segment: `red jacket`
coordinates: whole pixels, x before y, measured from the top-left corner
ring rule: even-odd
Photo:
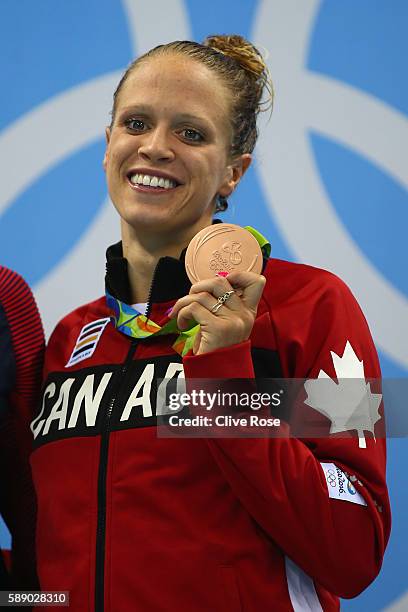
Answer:
[[[12,546],[10,557],[10,575],[5,574],[2,562],[2,555],[0,550],[0,590],[8,588],[21,589],[38,589],[35,567],[34,543],[35,523],[35,499],[29,463],[32,439],[29,424],[39,396],[44,346],[44,335],[39,314],[32,294],[26,283],[17,273],[0,265],[0,512],[11,534]]]
[[[46,355],[42,408],[31,426],[36,440],[32,463],[38,499],[38,570],[43,590],[70,590],[71,611],[164,612],[183,610],[194,612],[257,612],[265,610],[338,610],[338,597],[355,597],[375,578],[380,568],[390,528],[390,514],[385,479],[385,440],[364,431],[366,448],[360,448],[356,432],[304,440],[290,438],[290,424],[283,438],[252,438],[170,439],[156,438],[156,378],[183,376],[187,378],[254,377],[316,378],[322,370],[336,381],[335,354],[341,358],[349,342],[348,361],[363,362],[365,378],[381,376],[377,356],[365,319],[347,287],[336,276],[316,268],[269,259],[264,270],[267,281],[250,340],[200,356],[180,357],[171,347],[175,336],[152,337],[141,341],[133,340],[114,329],[104,297],[77,309],[60,322],[51,337]],[[169,307],[190,289],[182,261],[164,257],[158,264],[151,289],[150,319],[162,325]],[[110,292],[130,304],[125,261],[117,244],[108,251],[107,285]],[[328,433],[331,421],[303,402],[302,411],[325,420]]]

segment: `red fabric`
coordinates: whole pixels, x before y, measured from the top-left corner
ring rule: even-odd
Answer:
[[[1,552],[6,567],[9,572],[11,571],[11,551],[6,549],[3,549]]]
[[[10,379],[6,399],[9,411],[3,416],[0,426],[0,470],[1,512],[12,536],[11,567],[11,576],[13,588],[26,589],[34,589],[38,587],[35,568],[34,532],[35,524],[35,499],[29,462],[32,440],[29,424],[35,409],[40,388],[44,343],[44,335],[37,307],[29,287],[19,275],[8,269],[0,266],[0,305],[5,319],[2,323],[11,335],[13,356],[15,367],[14,377]]]
[[[38,534],[38,565],[42,589],[69,589],[72,611],[94,610],[98,475],[101,447],[99,425],[112,408],[114,427],[110,434],[106,481],[106,534],[104,556],[104,599],[106,612],[190,610],[197,612],[292,610],[284,558],[288,557],[312,579],[323,611],[339,610],[337,596],[354,597],[374,579],[380,568],[390,528],[390,515],[385,479],[385,441],[366,435],[367,449],[360,448],[354,431],[348,439],[335,436],[317,439],[158,439],[152,418],[155,406],[142,394],[157,371],[160,355],[166,366],[175,370],[181,358],[171,350],[172,337],[157,337],[138,343],[131,364],[123,374],[116,368],[126,360],[131,340],[107,325],[92,356],[71,367],[66,366],[81,330],[85,324],[110,315],[102,298],[68,315],[57,327],[48,345],[45,368],[45,412],[36,419],[38,431],[32,463],[39,503]],[[364,364],[366,377],[380,375],[376,354],[366,322],[349,290],[334,275],[312,268],[271,259],[264,273],[268,280],[250,341],[201,356],[186,356],[183,361],[186,378],[218,378],[222,375],[253,379],[257,357],[251,358],[251,348],[277,351],[284,377],[316,377],[322,369],[335,378],[331,350],[341,356],[348,340]],[[367,507],[330,498],[320,461],[332,462],[362,482],[354,484],[367,502]],[[160,323],[170,303],[154,304],[149,317]],[[95,401],[102,375],[107,376],[106,391]],[[133,398],[128,392],[142,380],[143,384]],[[81,389],[93,387],[80,405]],[[115,390],[116,402],[111,406],[111,390]],[[309,412],[313,409],[303,404],[299,409]]]

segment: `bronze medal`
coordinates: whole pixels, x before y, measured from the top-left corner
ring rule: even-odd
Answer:
[[[224,223],[215,224],[205,228],[195,235],[188,246],[185,258],[185,264],[187,275],[192,283],[219,275],[227,276],[231,272],[236,270],[243,271],[249,271],[260,274],[262,270],[263,257],[261,249],[255,237],[247,230],[237,225]]]

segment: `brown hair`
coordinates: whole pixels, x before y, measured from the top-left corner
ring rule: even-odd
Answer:
[[[176,41],[157,46],[133,61],[129,66],[120,81],[114,94],[112,114],[112,124],[114,120],[119,94],[127,78],[140,63],[154,56],[169,53],[178,53],[192,58],[200,62],[218,75],[231,94],[231,116],[232,138],[230,154],[233,158],[244,153],[251,153],[254,149],[258,135],[256,122],[258,114],[263,110],[272,109],[274,95],[273,86],[269,71],[261,54],[255,46],[240,35],[213,35],[206,38],[202,44],[190,41]],[[227,209],[227,203],[225,198],[220,198],[216,211]],[[267,93],[266,99],[263,100],[265,89]]]

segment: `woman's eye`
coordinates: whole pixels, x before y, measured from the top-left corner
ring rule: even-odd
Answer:
[[[203,136],[197,131],[193,129],[189,128],[185,128],[187,129],[182,130],[183,137],[188,140],[189,140],[196,142],[200,142],[204,140]]]
[[[143,131],[145,128],[145,122],[139,119],[130,118],[125,121],[125,124],[127,128],[133,131]]]

